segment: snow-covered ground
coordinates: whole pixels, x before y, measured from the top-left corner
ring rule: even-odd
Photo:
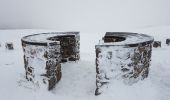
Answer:
[[[50,32],[53,30],[32,30],[28,29],[22,30],[0,30],[0,45],[1,43],[0,52],[0,100],[57,100],[55,99],[64,100],[77,100],[75,99],[82,100],[122,100],[170,100],[170,62],[169,58],[170,52],[170,46],[165,45],[166,38],[170,38],[170,25],[165,27],[160,27],[150,28],[144,29],[130,30],[130,32],[138,32],[154,36],[155,40],[159,40],[162,41],[162,48],[153,48],[152,57],[152,63],[150,69],[149,77],[143,81],[138,82],[138,83],[131,86],[124,85],[122,82],[116,80],[111,84],[106,92],[102,95],[98,96],[94,96],[95,88],[96,73],[95,62],[95,46],[99,41],[105,33],[103,32],[86,33],[82,32],[80,34],[80,39],[81,60],[77,62],[70,62],[62,65],[62,79],[53,91],[48,91],[43,88],[38,88],[25,83],[27,85],[24,85],[24,73],[23,54],[21,44],[21,37],[30,34],[44,32]],[[14,42],[14,50],[5,50],[5,42]]]

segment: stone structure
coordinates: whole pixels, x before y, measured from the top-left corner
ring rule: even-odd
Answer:
[[[161,47],[161,41],[154,41],[153,43],[153,47],[154,47],[156,48]]]
[[[170,45],[170,39],[166,39],[166,44],[169,45]]]
[[[53,89],[54,88],[56,83],[61,79],[61,64],[62,62],[73,61],[79,60],[80,56],[79,51],[79,41],[80,39],[79,32],[54,32],[50,33],[45,33],[35,34],[23,37],[21,40],[24,53],[24,60],[26,75],[26,79],[34,83],[42,83],[47,84],[49,90]]]
[[[120,32],[107,32],[103,38],[98,45],[95,46],[96,52],[96,88],[95,95],[98,95],[102,93],[106,88],[111,81],[116,79],[117,80],[123,80],[124,83],[127,84],[131,85],[136,82],[145,78],[148,77],[150,63],[151,59],[152,43],[154,39],[151,37],[147,35],[143,34],[132,33]]]
[[[12,42],[9,42],[5,44],[6,49],[11,50],[13,50],[14,49],[13,44]]]

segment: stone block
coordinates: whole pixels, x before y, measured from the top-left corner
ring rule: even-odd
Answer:
[[[134,33],[118,32],[107,32],[104,37],[103,40],[101,40],[99,44],[95,46],[96,52],[96,88],[95,95],[99,95],[105,91],[108,84],[113,80],[123,80],[124,84],[131,85],[135,83],[148,77],[151,58],[152,47],[153,37],[143,34]]]
[[[161,47],[161,41],[154,41],[153,43],[153,47],[156,48]]]
[[[170,45],[170,39],[166,39],[166,44],[169,45]]]
[[[7,42],[5,45],[6,49],[11,50],[13,50],[14,49],[13,44],[12,42]]]

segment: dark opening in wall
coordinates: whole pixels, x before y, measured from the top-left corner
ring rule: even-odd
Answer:
[[[104,40],[105,43],[114,42],[120,42],[125,40],[127,38],[123,37],[113,36],[104,36],[103,40]]]

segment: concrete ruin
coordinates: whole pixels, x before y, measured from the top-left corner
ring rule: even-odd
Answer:
[[[52,90],[55,86],[60,80],[62,75],[61,68],[61,63],[63,63],[69,61],[75,61],[80,59],[79,44],[80,46],[79,40],[80,42],[80,37],[79,32],[53,32],[49,33],[43,33],[30,35],[26,36],[21,39],[24,53],[24,59],[26,78],[27,80],[32,82],[35,83],[42,83],[47,84],[48,90]]]
[[[135,83],[148,77],[150,63],[151,59],[152,47],[153,37],[143,34],[134,33],[120,32],[107,32],[103,38],[100,42],[100,43],[95,46],[96,52],[96,88],[95,95],[98,95],[104,92],[108,85],[113,80],[123,80],[123,83],[130,85],[134,84]]]

